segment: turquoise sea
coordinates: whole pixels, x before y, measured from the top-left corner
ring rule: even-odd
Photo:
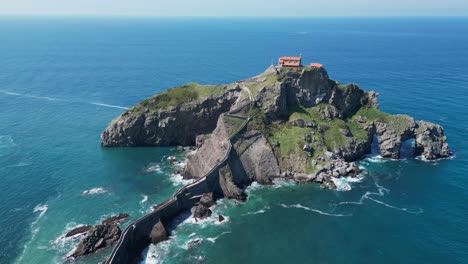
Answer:
[[[99,223],[104,217],[122,212],[129,213],[133,219],[145,213],[155,204],[164,200],[184,182],[172,173],[178,168],[167,163],[167,156],[177,154],[172,148],[126,148],[104,149],[100,148],[100,133],[110,121],[128,107],[149,96],[173,86],[189,82],[207,83],[228,83],[260,73],[281,55],[295,55],[302,53],[305,60],[323,63],[332,78],[344,83],[357,82],[363,89],[379,91],[382,110],[392,113],[408,113],[416,118],[438,123],[444,126],[449,143],[455,155],[452,159],[428,162],[413,158],[408,154],[402,161],[384,160],[373,154],[359,163],[366,171],[358,181],[350,183],[352,191],[320,190],[317,185],[280,182],[271,187],[254,186],[248,189],[249,201],[238,206],[232,201],[219,201],[214,211],[228,217],[228,221],[217,225],[213,219],[196,223],[189,218],[172,231],[172,239],[148,250],[145,263],[468,263],[468,110],[468,18],[275,18],[187,18],[1,17],[0,24],[0,263],[61,263],[77,243],[78,239],[63,239],[63,234],[74,226]],[[109,254],[107,250],[75,262],[96,263]],[[201,239],[199,245],[189,245],[191,239]],[[407,146],[404,153],[411,153],[411,148]]]

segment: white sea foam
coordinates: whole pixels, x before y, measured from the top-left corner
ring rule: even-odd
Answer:
[[[184,179],[182,175],[180,174],[171,174],[169,178],[173,185],[176,186],[183,186],[194,182],[194,179]]]
[[[143,251],[142,256],[142,260],[139,264],[155,264],[162,263],[164,259],[164,256],[167,255],[170,250],[170,246],[174,243],[176,242],[176,237],[172,236],[171,235],[171,239],[161,242],[156,245],[152,245],[152,244]]]
[[[226,231],[224,232],[223,232],[219,235],[215,237],[210,237],[205,240],[212,242],[213,243],[215,243],[218,238],[226,234],[230,234],[232,232]]]
[[[113,108],[124,109],[126,110],[130,108],[128,107],[120,106],[108,104],[95,102],[90,102],[90,104],[91,104],[99,106],[108,107]]]
[[[161,169],[160,165],[156,164],[151,164],[145,171],[149,173],[152,172],[163,173],[162,169]]]
[[[37,224],[42,217],[44,216],[48,209],[48,205],[46,204],[39,204],[34,207],[33,212],[35,213],[39,213],[39,214],[35,220],[31,223],[31,237],[29,241],[24,245],[23,250],[18,259],[17,263],[21,263],[25,253],[30,244],[34,239],[38,232],[39,232],[40,228]]]
[[[362,181],[364,178],[365,177],[361,174],[360,174],[353,178],[351,177],[346,177],[334,178],[333,181],[335,183],[337,192],[338,191],[350,191],[352,188],[351,183],[362,182]]]
[[[264,186],[259,184],[260,183],[254,182],[252,182],[252,184],[246,188],[245,193],[248,194],[248,200],[250,195],[250,194],[255,191],[260,189],[264,188]]]
[[[148,201],[148,196],[144,194],[140,195],[142,196],[142,201],[141,199],[140,204],[142,204]]]
[[[248,212],[242,215],[253,215],[262,214],[266,212],[266,211],[270,209],[270,207],[269,206],[265,206],[265,207],[259,210],[252,212]]]
[[[376,203],[386,206],[386,207],[398,210],[407,212],[413,214],[420,214],[424,212],[424,210],[420,208],[416,210],[409,210],[408,208],[402,207],[397,207],[376,199],[370,196],[377,196],[382,197],[386,194],[390,192],[390,190],[380,185],[379,185],[377,181],[374,182],[374,183],[378,189],[377,188],[377,192],[371,192],[367,191],[358,201],[349,201],[337,203],[336,205],[345,205],[347,204],[360,205],[364,204],[364,200],[368,199]]]
[[[101,187],[97,187],[95,188],[89,189],[82,192],[82,195],[94,195],[106,193],[108,191],[105,188]]]
[[[379,155],[375,156],[370,156],[365,160],[373,163],[384,163],[390,160],[391,159],[386,159]]]
[[[273,181],[273,188],[277,188],[286,187],[295,186],[296,184],[296,182],[292,180],[284,179],[275,178]]]
[[[36,206],[35,206],[33,210],[33,212],[40,212],[38,217],[36,221],[34,222],[33,223],[33,224],[37,222],[40,218],[42,218],[47,211],[48,209],[48,205],[46,204],[44,205],[40,204]]]
[[[457,155],[453,154],[450,156],[445,158],[441,158],[433,160],[429,160],[424,157],[423,155],[417,156],[414,158],[417,160],[430,163],[434,164],[438,164],[438,161],[444,160],[448,160],[455,159]]]
[[[336,217],[340,217],[353,216],[350,214],[346,215],[342,214],[338,214],[328,213],[317,209],[304,206],[300,204],[288,205],[284,204],[280,203],[282,204],[278,204],[284,208],[296,208],[305,210],[317,213],[323,215]]]
[[[192,216],[192,215],[185,220],[182,224],[182,225],[189,224],[202,226],[200,227],[203,228],[210,225],[220,225],[225,224],[230,221],[230,218],[226,216],[222,216],[224,217],[224,219],[221,223],[218,219],[218,214],[213,211],[213,214],[209,217],[202,219],[197,219]]]
[[[67,223],[63,232],[63,233],[50,242],[52,248],[58,251],[62,254],[64,259],[71,255],[73,252],[76,246],[79,242],[81,238],[86,234],[84,233],[76,234],[72,236],[66,238],[66,234],[73,229],[84,225],[80,224],[76,224],[75,222],[70,222],[68,223]]]

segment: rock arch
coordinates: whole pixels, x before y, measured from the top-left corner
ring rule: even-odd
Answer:
[[[441,126],[428,122],[420,121],[416,121],[408,116],[396,115],[394,120],[390,122],[375,122],[374,124],[381,156],[387,158],[399,159],[401,155],[401,147],[403,142],[409,140],[414,139],[415,143],[415,155],[417,156],[421,155],[426,159],[431,160],[448,157],[451,154],[448,148],[447,139]]]

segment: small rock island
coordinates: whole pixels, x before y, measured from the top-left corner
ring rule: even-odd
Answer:
[[[215,199],[228,198],[243,200],[247,197],[244,188],[255,181],[261,184],[271,184],[275,178],[287,178],[302,182],[316,182],[323,188],[336,189],[334,179],[341,177],[355,177],[360,170],[355,162],[371,152],[371,145],[375,137],[379,142],[380,155],[385,158],[399,159],[402,142],[414,138],[415,154],[430,161],[451,156],[443,128],[436,124],[416,120],[406,115],[391,115],[378,110],[377,92],[361,90],[356,84],[343,85],[331,79],[323,66],[318,63],[302,66],[302,57],[281,57],[277,66],[273,65],[257,76],[226,85],[202,85],[191,83],[173,88],[142,101],[113,120],[101,135],[102,147],[165,146],[195,146],[195,151],[189,153],[182,175],[195,181],[180,189],[168,200],[156,206],[152,212],[137,220],[124,230],[107,263],[134,263],[140,259],[141,251],[151,243],[157,243],[168,238],[165,225],[183,211],[192,210],[195,217],[202,218],[211,215],[210,207]]]

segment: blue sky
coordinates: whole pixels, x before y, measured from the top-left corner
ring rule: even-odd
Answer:
[[[198,0],[0,0],[0,14],[13,15],[21,14],[40,15],[106,15],[145,16],[468,16],[468,0],[334,0]]]

